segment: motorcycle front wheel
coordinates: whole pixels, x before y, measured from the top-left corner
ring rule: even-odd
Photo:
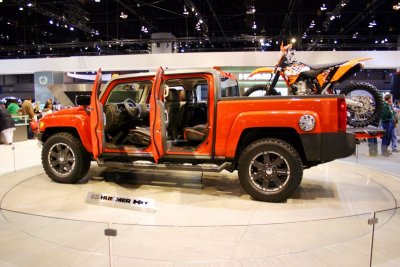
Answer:
[[[280,94],[275,88],[271,89],[268,89],[268,85],[264,84],[257,84],[250,88],[245,92],[244,92],[243,96],[257,97],[273,95],[280,95]]]
[[[376,87],[371,84],[363,82],[359,82],[355,83],[352,83],[345,87],[341,92],[341,94],[344,94],[347,100],[352,100],[351,102],[357,104],[350,104],[350,101],[347,101],[347,124],[356,128],[361,127],[365,127],[369,125],[377,123],[379,120],[382,112],[383,106],[383,102],[382,97],[379,91]]]

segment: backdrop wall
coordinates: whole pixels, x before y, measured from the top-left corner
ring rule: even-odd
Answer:
[[[279,52],[215,52],[213,53],[191,53],[131,55],[101,56],[79,57],[51,58],[29,59],[10,59],[0,60],[0,74],[30,74],[41,71],[60,71],[64,72],[71,71],[81,72],[88,71],[94,71],[100,68],[106,71],[142,70],[155,69],[159,66],[171,68],[191,68],[221,66],[274,66],[279,56]],[[320,64],[333,63],[347,60],[358,57],[372,57],[373,59],[365,62],[367,68],[375,69],[386,68],[400,68],[400,51],[317,51],[303,52],[296,52],[296,58],[301,61],[312,64]]]

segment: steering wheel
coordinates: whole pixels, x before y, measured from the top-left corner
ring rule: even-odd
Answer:
[[[132,99],[128,98],[124,101],[124,105],[126,110],[129,114],[131,116],[136,119],[140,118],[141,114],[141,108],[140,104],[135,103]]]

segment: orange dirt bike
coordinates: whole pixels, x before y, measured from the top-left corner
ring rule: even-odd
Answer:
[[[337,94],[337,91],[332,87],[337,83],[339,83],[345,80],[356,72],[360,71],[364,66],[363,62],[371,58],[358,58],[343,62],[332,64],[314,66],[309,64],[298,62],[294,59],[294,51],[291,44],[285,46],[281,45],[281,55],[278,62],[274,68],[265,67],[254,70],[249,77],[259,73],[270,73],[271,77],[267,84],[262,84],[256,85],[249,89],[243,94],[246,96],[255,96],[276,95],[280,94],[275,88],[281,76],[288,87],[288,94],[296,95],[329,94]],[[344,94],[346,98],[348,123],[352,127],[364,127],[369,125],[374,122],[379,121],[383,106],[383,101],[379,90],[371,84],[363,82],[358,82],[350,84],[339,93]]]

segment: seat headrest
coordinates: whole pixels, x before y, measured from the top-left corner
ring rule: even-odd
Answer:
[[[177,92],[176,89],[169,89],[169,92],[166,98],[166,101],[170,102],[174,102],[179,101],[179,97]]]
[[[180,101],[192,102],[193,100],[193,98],[192,91],[188,90],[184,90],[180,91]]]

